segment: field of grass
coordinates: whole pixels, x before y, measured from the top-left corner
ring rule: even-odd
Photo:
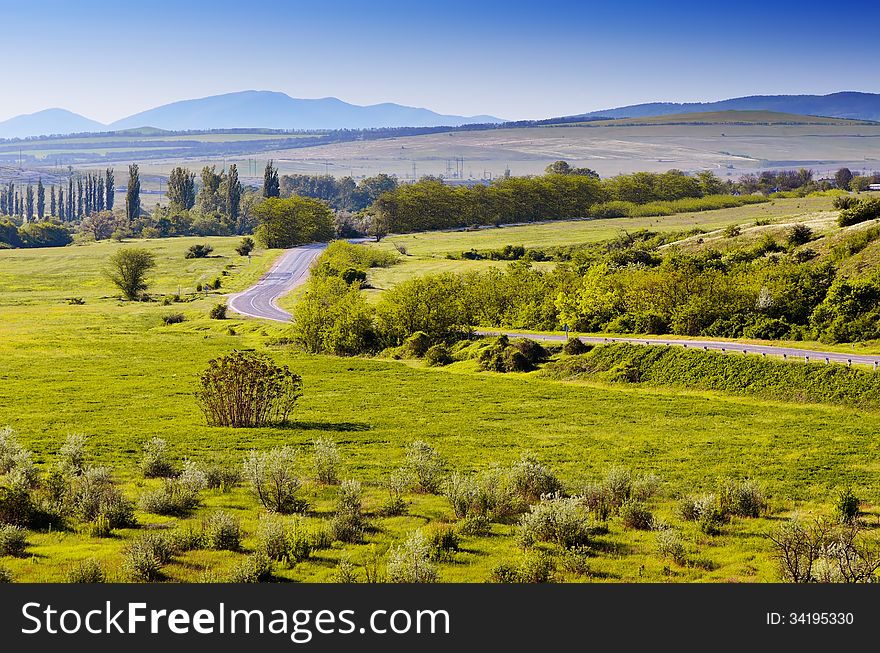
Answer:
[[[373,526],[362,545],[336,545],[291,568],[277,566],[278,578],[299,581],[328,580],[343,556],[360,565],[425,525],[454,520],[444,498],[409,491],[407,515],[381,518],[376,512],[386,496],[380,480],[402,463],[405,443],[421,438],[437,448],[455,471],[470,472],[512,463],[527,449],[557,472],[571,492],[617,465],[661,477],[661,495],[650,504],[656,516],[682,529],[690,562],[681,566],[657,556],[654,533],[627,530],[613,517],[585,576],[560,571],[562,580],[721,581],[771,581],[779,578],[764,535],[784,513],[795,509],[826,510],[837,489],[850,482],[869,504],[880,499],[878,476],[880,414],[848,408],[761,401],[710,393],[552,381],[533,374],[482,374],[466,363],[434,370],[415,363],[302,355],[283,345],[288,326],[241,319],[209,320],[206,312],[219,300],[213,296],[164,307],[160,302],[122,303],[100,272],[106,257],[122,244],[104,243],[56,249],[0,251],[0,426],[11,425],[40,464],[47,464],[68,433],[85,433],[95,463],[110,465],[131,499],[158,482],[143,480],[135,469],[141,445],[153,435],[167,439],[177,460],[223,455],[239,460],[249,449],[291,445],[302,451],[302,476],[311,477],[309,445],[317,437],[332,437],[342,452],[342,476],[367,483],[366,508]],[[237,348],[257,348],[302,374],[305,392],[289,426],[274,428],[236,429],[207,427],[192,395],[198,373],[209,359]],[[142,241],[159,255],[154,287],[156,296],[192,290],[197,282],[221,275],[224,292],[245,288],[269,266],[274,252],[261,253],[249,264],[231,251],[237,238]],[[141,531],[123,528],[110,538],[95,538],[75,529],[31,534],[26,556],[0,560],[20,581],[58,581],[75,561],[93,556],[105,562],[112,579],[120,580],[121,549]],[[724,476],[758,479],[770,496],[771,518],[736,519],[717,536],[706,535],[673,514],[677,495],[710,489]],[[485,581],[496,564],[520,560],[513,524],[493,524],[490,537],[463,536],[462,551],[438,567],[441,581]],[[140,524],[193,526],[218,506],[241,518],[246,533],[244,551],[252,549],[260,509],[245,487],[230,492],[206,491],[204,507],[188,520],[137,513]],[[245,554],[199,550],[183,554],[164,569],[169,580],[201,580],[209,572],[222,575]],[[335,490],[308,482],[303,493],[313,506],[306,521],[315,524],[331,515]],[[219,257],[194,261],[182,258],[187,246],[208,240]],[[187,321],[165,327],[161,316],[173,311],[185,313]],[[85,305],[67,305],[65,297],[83,297]]]
[[[677,214],[671,216],[563,221],[463,231],[432,232],[390,236],[377,243],[368,243],[367,246],[393,251],[402,247],[407,253],[396,266],[371,270],[369,274],[369,283],[377,289],[386,289],[412,276],[445,272],[461,272],[484,269],[490,266],[505,266],[505,262],[481,260],[477,261],[447,259],[447,254],[457,255],[471,249],[481,250],[502,248],[506,245],[522,245],[529,248],[591,243],[611,239],[623,233],[644,229],[660,232],[678,232],[698,228],[708,231],[716,231],[719,238],[723,228],[729,225],[754,225],[755,221],[787,224],[804,221],[817,214],[825,215],[832,207],[831,197],[779,198],[768,203],[702,212]]]

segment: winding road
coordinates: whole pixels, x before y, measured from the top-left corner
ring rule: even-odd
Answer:
[[[327,243],[316,243],[289,249],[282,253],[269,271],[253,286],[242,292],[229,297],[227,304],[230,309],[245,316],[281,322],[289,322],[292,318],[291,314],[279,308],[275,302],[281,297],[307,281],[312,263],[327,246]]]
[[[307,281],[311,265],[326,247],[326,242],[301,246],[286,250],[257,284],[242,292],[231,296],[228,300],[229,309],[246,316],[281,322],[289,322],[293,316],[277,307],[275,301]],[[869,355],[843,352],[835,352],[714,340],[668,339],[664,338],[602,337],[580,336],[580,340],[587,343],[623,342],[644,345],[661,345],[717,351],[730,354],[772,356],[808,362],[852,364],[871,366],[875,370],[880,368],[880,354]],[[566,335],[539,334],[498,330],[477,330],[477,335],[497,335],[504,334],[510,337],[520,337],[546,341],[565,341]]]

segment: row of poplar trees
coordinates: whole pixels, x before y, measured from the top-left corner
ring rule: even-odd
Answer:
[[[15,216],[28,221],[43,220],[51,216],[63,221],[72,221],[104,211],[113,211],[115,195],[113,170],[109,168],[103,174],[91,173],[69,177],[67,184],[53,185],[49,186],[48,205],[46,195],[46,187],[40,178],[35,187],[31,183],[24,187],[17,187],[13,181],[0,190],[0,215]]]

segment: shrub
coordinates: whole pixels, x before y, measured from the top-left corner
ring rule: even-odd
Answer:
[[[570,338],[564,343],[562,351],[567,355],[580,355],[589,352],[592,348],[592,346],[586,344],[578,338]]]
[[[38,471],[32,460],[31,452],[27,450],[18,442],[15,432],[9,427],[5,427],[0,430],[0,476],[6,475],[6,484],[13,488],[28,489],[34,489],[38,482]]]
[[[858,518],[861,501],[855,494],[851,487],[848,487],[839,492],[834,504],[834,516],[837,521],[841,523],[848,524],[854,523]]]
[[[419,531],[414,531],[403,544],[393,549],[389,557],[387,565],[387,572],[389,581],[395,583],[435,583],[438,578],[437,570],[431,559],[431,547],[425,536]]]
[[[534,340],[524,338],[511,341],[511,347],[523,355],[530,366],[535,366],[545,361],[549,358],[549,353],[546,348]]]
[[[205,477],[206,487],[212,489],[217,489],[226,492],[236,487],[241,481],[242,476],[241,465],[235,464],[221,460],[213,460],[204,465],[203,470]]]
[[[106,576],[102,564],[97,560],[93,558],[89,558],[79,562],[67,571],[65,579],[67,583],[76,584],[97,584],[106,582]]]
[[[423,358],[431,346],[431,338],[423,331],[417,331],[407,338],[404,342],[403,347],[403,351],[408,355],[417,358]]]
[[[465,517],[459,521],[456,527],[459,533],[466,535],[481,537],[491,534],[491,522],[489,516],[478,514],[473,514]]]
[[[241,256],[248,256],[253,250],[255,246],[254,240],[249,236],[243,237],[240,243],[234,250]]]
[[[432,367],[441,366],[445,366],[451,364],[454,360],[446,345],[441,343],[431,346],[426,352],[424,358],[427,365]]]
[[[207,477],[191,460],[185,460],[183,471],[178,478],[170,479],[164,479],[161,489],[145,492],[141,497],[139,504],[142,510],[156,514],[182,516],[188,514],[198,506],[201,502],[200,492],[207,487]]]
[[[590,571],[588,560],[596,555],[594,550],[587,546],[580,546],[564,550],[561,557],[562,568],[568,572],[577,575],[588,575]]]
[[[169,455],[167,442],[163,439],[158,437],[154,437],[145,443],[143,447],[143,454],[139,466],[141,472],[145,478],[166,478],[174,475],[175,471]]]
[[[247,556],[244,561],[237,564],[232,570],[229,576],[229,583],[256,583],[271,582],[273,574],[273,566],[272,562],[264,552],[257,552]]]
[[[739,482],[730,479],[726,479],[721,482],[718,495],[719,507],[722,513],[744,517],[757,518],[766,508],[766,501],[757,482],[750,480]]]
[[[302,484],[296,474],[296,451],[291,447],[283,447],[264,452],[251,451],[243,466],[243,476],[250,484],[253,491],[265,508],[275,512],[284,513],[301,512],[307,507],[306,502],[296,496]]]
[[[380,510],[381,514],[387,516],[395,516],[405,514],[408,506],[402,496],[411,483],[410,476],[406,470],[400,469],[392,473],[384,479],[383,485],[388,492],[388,498],[386,502]]]
[[[556,569],[556,565],[554,560],[548,553],[541,551],[530,551],[524,555],[517,572],[517,578],[519,583],[549,583],[553,582]]]
[[[210,310],[209,317],[212,319],[221,320],[226,319],[227,309],[227,305],[224,303],[218,303]]]
[[[170,313],[162,316],[162,320],[163,324],[167,326],[184,322],[186,319],[185,315],[181,313]]]
[[[531,540],[555,543],[564,549],[582,545],[588,545],[593,536],[601,532],[592,522],[584,505],[577,497],[563,498],[556,497],[543,499],[530,507],[530,512],[523,515],[520,521],[521,541],[525,545]]]
[[[320,532],[316,533],[309,532],[301,519],[295,518],[291,521],[286,521],[280,518],[271,516],[261,520],[260,526],[257,533],[258,551],[265,553],[269,559],[292,565],[307,559],[311,556],[312,551],[319,548],[325,548],[320,540]]]
[[[328,438],[317,438],[313,444],[313,455],[315,472],[318,482],[329,485],[334,485],[338,483],[338,471],[341,458],[336,443]]]
[[[624,503],[620,509],[620,513],[623,524],[625,528],[639,530],[651,530],[653,526],[654,520],[653,514],[641,501],[629,500]]]
[[[197,530],[190,526],[185,530],[174,529],[169,535],[169,542],[172,549],[177,553],[181,553],[199,549],[205,547],[205,534],[204,529]]]
[[[357,571],[357,567],[349,559],[345,558],[340,560],[332,576],[332,582],[344,584],[351,584],[360,582],[360,577]]]
[[[71,511],[78,518],[87,522],[92,522],[103,516],[107,519],[109,528],[115,528],[126,527],[135,525],[133,503],[127,499],[113,481],[108,470],[102,467],[91,467],[84,470],[82,474],[74,479],[71,485],[70,496]]]
[[[213,246],[206,244],[195,244],[188,248],[185,254],[185,259],[207,258],[213,251]]]
[[[741,228],[737,225],[728,225],[723,231],[723,236],[726,238],[733,238],[741,235]]]
[[[412,473],[420,490],[427,493],[436,494],[440,488],[445,467],[445,462],[438,452],[426,442],[419,440],[407,444],[405,454],[407,467]]]
[[[0,556],[19,556],[23,554],[28,544],[26,529],[20,526],[9,524],[0,525]]]
[[[562,485],[552,470],[540,463],[532,452],[524,452],[521,457],[512,467],[510,474],[511,484],[514,491],[527,502],[533,502],[539,499],[544,495],[554,494],[562,491]]]
[[[430,555],[432,559],[437,561],[450,559],[455,553],[460,550],[460,541],[458,535],[453,527],[449,525],[436,525],[428,529],[427,539],[430,550]]]
[[[353,543],[361,541],[366,524],[362,511],[363,491],[360,482],[353,480],[343,482],[337,494],[335,513],[330,523],[330,528],[333,539],[342,542]]]
[[[657,550],[660,556],[667,558],[671,558],[676,564],[683,565],[686,560],[686,550],[680,534],[677,530],[669,528],[658,531],[656,539]]]
[[[14,578],[12,572],[7,568],[3,566],[0,566],[0,584],[9,584],[14,582]]]
[[[843,227],[850,226],[874,219],[880,218],[880,199],[871,199],[859,200],[849,207],[841,211],[838,217],[838,226]]]
[[[813,233],[811,228],[803,224],[795,224],[787,231],[786,241],[789,246],[794,247],[808,243],[813,239]]]
[[[86,459],[85,436],[78,434],[69,434],[59,451],[59,463],[62,469],[66,470],[74,474],[81,474],[86,466]]]
[[[204,539],[205,545],[212,549],[236,551],[240,549],[242,534],[239,520],[221,510],[216,510],[203,523]]]
[[[210,360],[208,368],[201,374],[196,397],[209,425],[215,426],[248,427],[266,426],[275,423],[285,423],[296,402],[302,395],[302,378],[284,366],[275,365],[268,356],[254,352],[234,351],[230,354]]]
[[[148,287],[147,276],[152,269],[156,267],[155,256],[149,251],[142,248],[126,248],[118,251],[110,257],[106,271],[106,275],[111,282],[117,286],[127,300],[134,301],[141,299]]]
[[[159,534],[147,533],[132,542],[123,549],[123,570],[131,580],[142,582],[153,582],[161,579],[161,569],[163,565],[170,561],[173,555],[173,550],[168,540]]]
[[[517,568],[509,563],[500,563],[492,569],[490,577],[490,582],[497,583],[515,583],[519,582],[519,573]]]

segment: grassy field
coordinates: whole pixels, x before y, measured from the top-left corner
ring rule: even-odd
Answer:
[[[425,525],[453,521],[453,514],[443,497],[408,492],[408,514],[384,518],[375,513],[385,497],[379,481],[403,462],[403,446],[417,437],[435,445],[456,472],[486,470],[494,461],[507,466],[528,449],[557,472],[571,492],[617,465],[661,477],[661,494],[649,504],[657,517],[681,527],[689,553],[687,565],[674,564],[657,555],[654,533],[628,530],[614,517],[586,576],[560,571],[560,581],[771,581],[779,578],[763,535],[790,510],[826,510],[837,489],[850,482],[869,503],[880,499],[878,476],[880,414],[846,408],[750,400],[718,394],[551,381],[533,374],[480,374],[469,361],[436,371],[412,363],[302,355],[285,346],[286,326],[239,319],[209,320],[206,314],[219,298],[194,296],[178,304],[120,302],[100,271],[108,255],[125,244],[105,243],[60,249],[0,251],[0,425],[11,425],[39,462],[46,465],[69,432],[85,433],[95,463],[110,465],[131,499],[158,482],[142,480],[135,468],[141,445],[153,435],[167,439],[176,458],[241,457],[250,449],[292,444],[302,452],[301,473],[310,478],[309,444],[319,436],[336,440],[343,458],[343,476],[367,483],[366,508],[373,526],[362,545],[336,545],[293,567],[277,566],[278,579],[301,581],[328,580],[343,556],[360,565]],[[237,429],[207,427],[192,395],[198,373],[209,359],[237,348],[257,348],[303,375],[305,393],[288,427]],[[144,241],[158,256],[154,295],[188,292],[200,281],[222,276],[222,292],[245,288],[270,265],[274,252],[259,253],[250,264],[231,252],[237,238]],[[0,560],[21,581],[60,581],[72,563],[92,556],[105,562],[112,579],[120,580],[121,549],[141,531],[123,528],[110,538],[93,538],[76,529],[31,534],[26,556]],[[710,489],[724,476],[758,479],[770,497],[770,518],[736,519],[717,536],[706,535],[673,514],[677,495]],[[463,536],[462,550],[438,567],[441,581],[485,581],[498,562],[520,560],[513,524],[493,524],[490,537]],[[240,517],[245,531],[244,550],[252,549],[260,508],[244,487],[225,494],[208,490],[203,507],[189,519],[172,519],[138,512],[141,525],[198,527],[200,520],[218,506]],[[164,569],[168,579],[194,581],[225,572],[245,554],[199,550],[182,555]],[[308,482],[303,495],[313,504],[306,521],[315,524],[331,515],[335,489]],[[215,247],[216,259],[183,260],[188,245],[207,240]],[[161,317],[171,311],[185,313],[187,321],[165,327]],[[68,305],[65,297],[83,297],[84,305]]]
[[[466,231],[433,232],[391,236],[368,246],[391,251],[402,247],[407,253],[396,266],[371,270],[369,276],[370,284],[378,289],[386,289],[412,276],[445,272],[462,272],[484,269],[489,266],[505,266],[505,262],[487,261],[453,260],[446,258],[448,254],[456,255],[471,249],[481,250],[502,248],[506,245],[521,245],[534,248],[599,242],[613,238],[623,233],[644,229],[660,232],[680,232],[696,228],[719,232],[731,224],[753,226],[756,221],[787,224],[805,221],[809,216],[824,215],[832,208],[830,197],[779,198],[768,203],[702,212],[677,214],[673,216],[564,221]]]

